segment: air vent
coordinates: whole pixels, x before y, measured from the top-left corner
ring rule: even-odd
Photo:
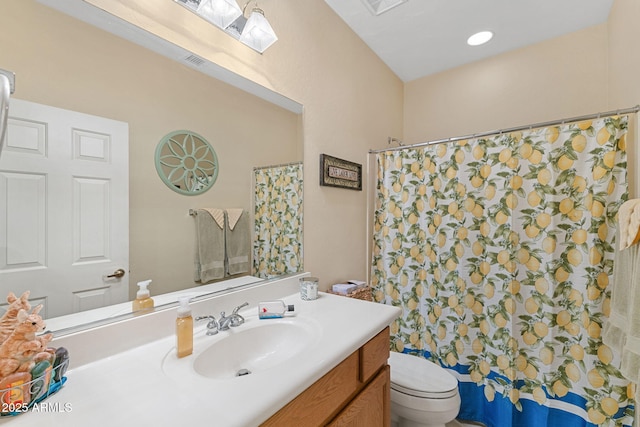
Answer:
[[[409,0],[362,0],[369,10],[375,15],[379,15],[392,9],[393,8],[398,6],[408,1]]]
[[[204,64],[205,60],[195,55],[191,54],[192,55],[187,56],[184,60],[189,63],[198,67]]]

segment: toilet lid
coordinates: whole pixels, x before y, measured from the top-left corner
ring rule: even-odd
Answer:
[[[411,395],[418,397],[433,398],[446,398],[456,394],[458,382],[457,379],[443,368],[424,358],[395,352],[390,352],[389,364],[391,368],[391,385],[392,389]]]

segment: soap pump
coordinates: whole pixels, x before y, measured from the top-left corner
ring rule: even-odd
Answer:
[[[176,327],[177,349],[177,357],[180,358],[192,354],[193,350],[193,320],[189,303],[189,297],[181,297],[179,300],[180,305],[177,311]]]
[[[150,280],[146,280],[137,283],[139,289],[137,292],[136,299],[132,302],[134,312],[146,312],[151,310],[154,306],[154,301],[150,296],[150,292],[147,287],[149,286],[152,281]]]

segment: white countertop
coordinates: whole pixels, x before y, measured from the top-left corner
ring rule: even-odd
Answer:
[[[162,365],[164,357],[174,357],[175,335],[171,335],[111,356],[84,364],[67,372],[68,381],[60,391],[44,401],[49,407],[47,411],[31,412],[14,417],[2,417],[0,423],[13,427],[42,425],[79,426],[115,426],[146,425],[159,426],[209,425],[220,427],[246,426],[253,427],[263,422],[383,329],[400,314],[399,308],[323,293],[314,301],[302,301],[297,293],[281,298],[288,304],[295,304],[296,313],[289,321],[295,321],[296,316],[305,317],[320,326],[321,333],[310,345],[288,361],[259,374],[229,379],[208,379],[193,373],[180,378],[165,372]],[[207,345],[207,338],[217,339],[253,323],[272,321],[257,319],[256,308],[253,304],[250,310],[241,312],[246,315],[247,323],[215,337],[204,337],[205,325],[196,324],[194,353]],[[192,364],[194,355],[173,362]],[[72,359],[75,349],[67,347]],[[171,329],[173,325],[157,325]]]

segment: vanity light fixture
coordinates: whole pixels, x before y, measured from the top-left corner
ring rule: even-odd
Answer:
[[[471,46],[478,46],[486,43],[492,39],[493,37],[493,32],[489,31],[481,31],[479,32],[474,34],[470,36],[467,40],[467,44]]]
[[[257,51],[261,54],[278,39],[273,29],[266,18],[264,12],[258,5],[257,0],[248,0],[241,10],[236,0],[173,0],[175,1],[224,31],[244,44]],[[250,9],[251,14],[246,19],[245,14],[248,7],[253,1],[254,7]]]
[[[261,53],[265,51],[269,47],[278,39],[271,26],[264,15],[263,10],[258,7],[256,1],[256,5],[252,10],[252,12],[244,27],[239,40],[249,46]],[[246,9],[246,8],[248,4],[243,8]]]
[[[229,25],[242,15],[242,11],[235,0],[201,0],[196,10],[198,14],[210,22],[223,29],[227,28]]]

